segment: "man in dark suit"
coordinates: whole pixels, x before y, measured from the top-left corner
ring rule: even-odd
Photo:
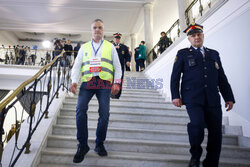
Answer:
[[[189,167],[199,167],[202,150],[201,144],[204,138],[204,128],[206,127],[208,131],[207,154],[203,162],[203,167],[218,167],[222,140],[222,112],[219,92],[221,93],[225,101],[225,106],[228,111],[232,109],[235,102],[234,96],[230,85],[225,74],[220,60],[219,53],[215,50],[203,47],[204,36],[203,31],[203,26],[196,24],[191,24],[184,32],[188,34],[188,39],[192,46],[189,48],[179,50],[176,57],[171,77],[171,87],[172,101],[175,106],[180,107],[184,104],[185,105],[190,119],[190,123],[188,123],[187,128],[189,136],[189,140],[191,147],[190,152],[192,156],[189,163]],[[181,85],[181,93],[179,92],[180,88],[180,80],[182,74]]]
[[[126,45],[120,43],[121,35],[123,35],[119,33],[115,33],[114,36],[114,43],[113,43],[115,47],[118,54],[122,70],[122,78],[121,78],[123,81],[125,66],[130,67],[130,63],[131,57],[129,53],[128,48]],[[121,88],[118,94],[114,96],[111,96],[111,98],[118,99],[120,98],[122,90],[122,81],[121,83]]]

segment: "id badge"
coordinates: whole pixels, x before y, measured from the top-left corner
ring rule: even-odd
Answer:
[[[90,61],[90,72],[101,72],[101,58],[91,58]]]

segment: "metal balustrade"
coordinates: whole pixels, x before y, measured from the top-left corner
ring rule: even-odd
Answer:
[[[31,138],[34,133],[39,127],[41,120],[48,118],[49,108],[53,100],[59,96],[59,91],[60,89],[68,91],[69,90],[71,66],[61,66],[59,62],[63,59],[64,50],[62,53],[53,59],[50,63],[46,65],[30,79],[24,82],[10,95],[0,104],[0,128],[2,133],[0,143],[0,166],[2,166],[2,156],[4,152],[4,145],[10,138],[16,136],[11,140],[15,140],[15,144],[13,147],[13,154],[11,155],[11,159],[8,166],[14,166],[25,149],[26,154],[30,153]],[[5,132],[4,129],[5,119],[10,112],[14,112],[15,118],[15,124],[12,125],[12,129],[9,133]],[[18,136],[22,129],[22,122],[28,121],[29,126],[25,141],[24,143],[20,143]],[[21,108],[16,107],[16,103],[21,102],[22,106]],[[25,120],[24,116],[25,114],[29,116]],[[20,118],[16,117],[21,114]],[[39,110],[35,108],[39,106]]]

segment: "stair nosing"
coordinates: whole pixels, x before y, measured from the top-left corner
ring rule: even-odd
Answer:
[[[178,141],[179,142],[169,141],[153,140],[149,140],[131,139],[111,138],[108,138],[108,136],[105,141],[105,142],[118,143],[126,143],[142,145],[163,145],[167,146],[169,145],[173,146],[186,147],[190,147],[189,143]],[[51,134],[53,135],[48,135],[48,139],[60,139],[72,141],[73,140],[77,140],[76,136],[67,136],[57,135]],[[238,145],[227,145],[223,144],[222,147],[222,148],[226,149],[236,149],[244,151],[250,151],[250,148],[244,147],[242,147]],[[96,138],[94,137],[89,137],[88,140],[94,142]],[[202,144],[202,147],[206,147],[206,143]]]
[[[134,132],[138,132],[153,133],[166,134],[183,135],[188,135],[187,132],[181,131],[164,130],[157,130],[159,129],[153,130],[145,129],[135,128],[131,129],[130,127],[130,129],[124,128],[110,127],[109,126],[108,131],[117,131]],[[65,128],[76,129],[76,126],[74,125],[69,125],[55,124],[57,125],[53,125],[53,127],[58,128]],[[222,134],[224,138],[225,137],[230,138],[234,138],[238,137],[238,135],[230,134]],[[94,126],[88,126],[89,131],[90,129],[92,130],[96,130],[96,127]],[[204,134],[207,135],[207,134],[208,133]]]

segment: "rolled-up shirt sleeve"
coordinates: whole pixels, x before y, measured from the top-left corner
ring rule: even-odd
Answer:
[[[83,45],[79,50],[76,58],[72,69],[71,76],[72,83],[78,83],[79,78],[81,70],[83,55]]]
[[[120,62],[117,51],[116,50],[114,46],[112,46],[112,57],[114,69],[114,83],[121,83],[122,71]]]

